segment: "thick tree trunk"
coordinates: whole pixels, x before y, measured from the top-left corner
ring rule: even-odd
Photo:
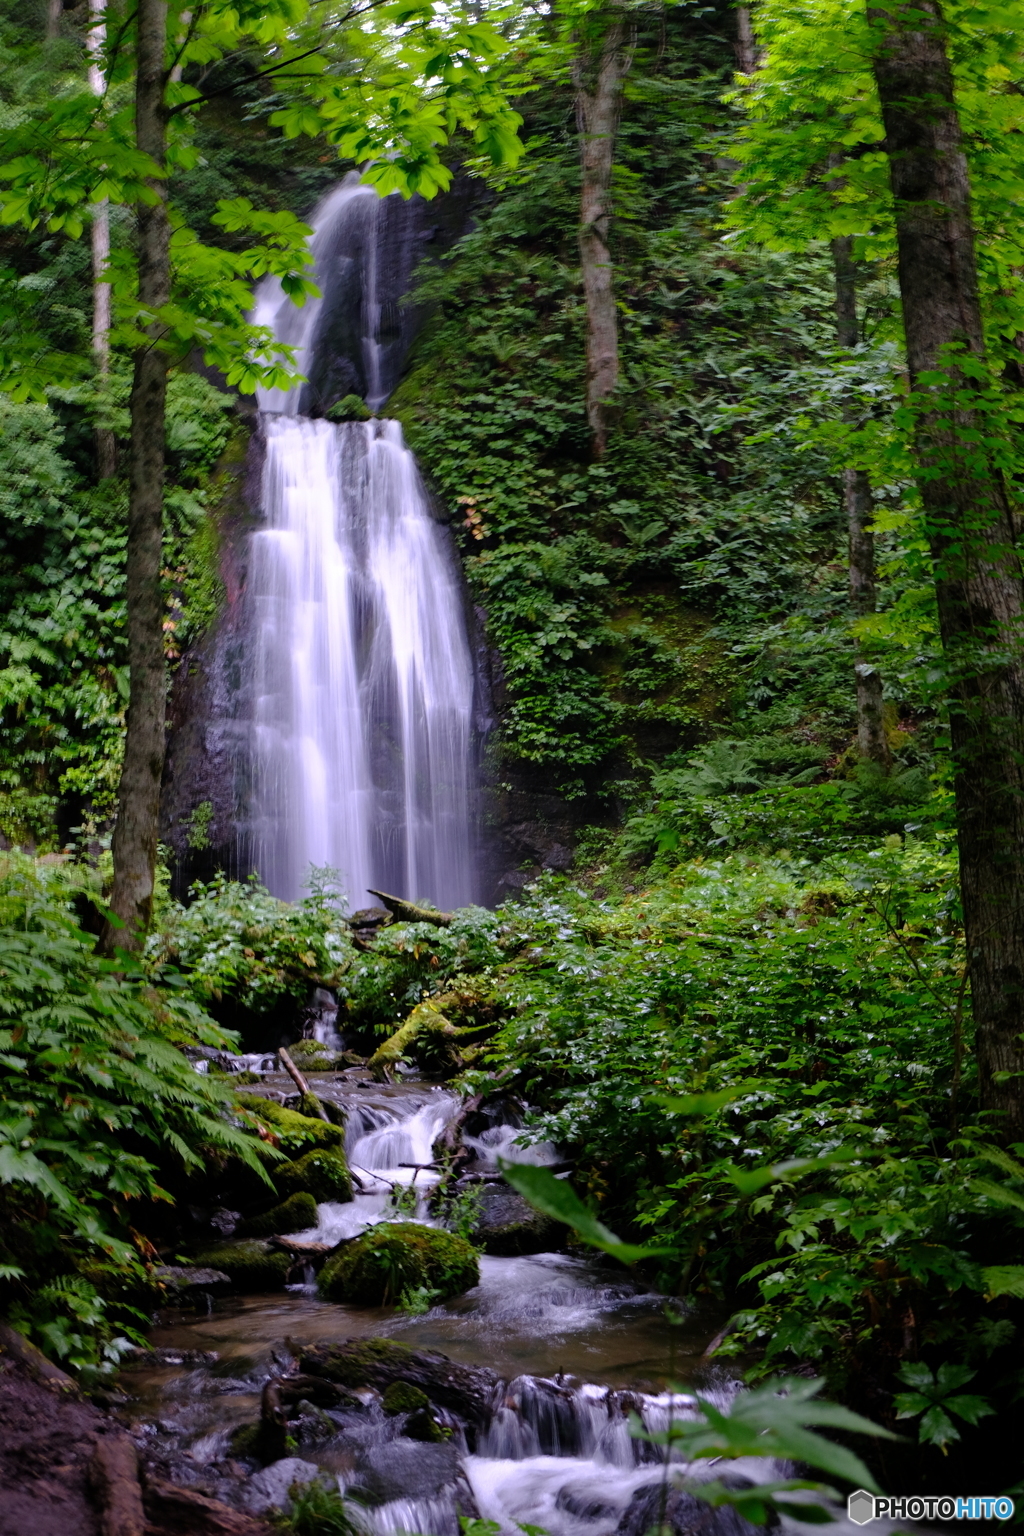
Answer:
[[[844,497],[847,515],[849,554],[849,588],[852,611],[857,619],[873,612],[876,608],[874,543],[871,525],[873,502],[870,481],[865,471],[849,468],[844,471]],[[884,730],[881,676],[856,643],[854,667],[858,756],[887,771],[891,764],[891,756]],[[852,351],[859,341],[856,307],[856,267],[852,254],[852,237],[842,236],[832,240],[836,297],[836,329],[839,346]],[[848,407],[843,413],[849,420],[851,413]]]
[[[595,459],[604,455],[613,409],[610,403],[619,376],[618,325],[608,236],[611,212],[610,190],[624,78],[628,68],[625,25],[621,17],[613,16],[604,31],[593,89],[587,89],[585,60],[577,60],[577,114],[580,138],[582,175],[579,244],[587,323],[586,407]]]
[[[102,394],[106,393],[110,364],[111,286],[105,277],[110,251],[109,201],[105,199],[92,207],[91,241],[93,276],[93,316],[92,339],[93,352]],[[90,26],[87,36],[87,46],[90,60],[88,75],[90,88],[98,98],[104,94],[103,55],[105,40],[105,0],[90,0]],[[95,428],[98,478],[102,480],[114,475],[116,468],[116,446],[113,430],[102,425]]]
[[[151,918],[157,853],[160,792],[165,750],[165,680],[161,570],[167,360],[158,346],[159,326],[150,327],[150,343],[136,352],[131,403],[131,449],[127,568],[127,592],[130,687],[125,748],[113,842],[114,879],[110,908],[126,926],[119,930],[108,924],[100,940],[103,950],[138,947]],[[166,133],[164,100],[167,0],[137,0],[136,136],[138,148],[163,167]],[[162,306],[170,297],[169,229],[163,180],[155,178],[150,183],[159,200],[137,207],[139,298],[146,306]]]
[[[946,359],[942,348],[953,346],[981,357],[983,341],[967,169],[939,5],[933,0],[868,9],[876,33],[874,71],[883,114],[896,214],[900,284],[911,382],[922,397],[916,436],[920,491],[933,561],[940,628],[950,680],[950,726],[954,760],[961,877],[982,1107],[999,1115],[993,1126],[1004,1139],[1024,1138],[1024,816],[1024,670],[1021,656],[1022,578],[1002,477],[983,457],[971,435],[986,426],[972,398],[972,381]],[[922,375],[942,368],[946,380],[938,385],[922,382]]]

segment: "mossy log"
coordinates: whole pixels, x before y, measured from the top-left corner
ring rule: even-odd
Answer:
[[[439,911],[421,906],[370,888],[370,893],[378,897],[397,920],[404,922],[420,922],[442,927],[450,926],[454,918],[454,913]]]
[[[324,1266],[318,1281],[321,1294],[328,1300],[366,1306],[384,1306],[397,1303],[404,1292],[424,1288],[443,1300],[479,1284],[478,1253],[467,1241],[450,1233],[411,1222],[378,1224],[344,1247]]]
[[[423,1002],[416,1006],[396,1032],[376,1050],[367,1063],[369,1069],[378,1081],[386,1081],[397,1064],[415,1049],[418,1064],[440,1077],[452,1076],[462,1068],[462,1062],[456,1041],[459,1031],[432,1002]]]

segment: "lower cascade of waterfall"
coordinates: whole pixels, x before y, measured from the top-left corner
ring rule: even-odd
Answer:
[[[551,1252],[506,1258],[482,1255],[480,1285],[417,1316],[319,1301],[311,1270],[284,1294],[219,1300],[206,1316],[168,1312],[150,1336],[153,1353],[123,1375],[142,1455],[177,1481],[256,1514],[287,1506],[290,1486],[317,1479],[342,1491],[355,1527],[367,1536],[460,1536],[460,1519],[480,1517],[510,1536],[532,1526],[553,1536],[642,1536],[659,1527],[680,1536],[699,1527],[704,1536],[755,1536],[730,1509],[713,1510],[676,1485],[680,1478],[742,1477],[751,1482],[772,1481],[780,1470],[766,1459],[685,1467],[650,1439],[695,1410],[695,1398],[672,1383],[693,1376],[710,1331],[708,1323],[673,1329],[666,1320],[663,1300],[626,1274],[574,1256]],[[335,1243],[395,1214],[393,1190],[412,1185],[419,1197],[415,1213],[398,1218],[431,1222],[427,1196],[440,1176],[433,1164],[433,1143],[460,1109],[456,1094],[418,1082],[376,1085],[364,1080],[317,1084],[320,1096],[346,1112],[346,1154],[362,1185],[351,1202],[321,1204],[316,1228],[293,1236],[294,1243]],[[259,1416],[261,1395],[271,1378],[287,1383],[305,1348],[384,1336],[407,1345],[471,1383],[472,1411],[434,1405],[439,1434],[424,1435],[414,1413],[387,1411],[380,1392],[368,1387],[345,1393],[336,1407],[301,1400],[288,1417],[294,1451],[260,1471],[238,1466],[231,1432]],[[476,1178],[487,1178],[498,1154],[554,1163],[559,1153],[551,1146],[516,1147],[515,1115],[501,1116],[476,1142]],[[740,1386],[721,1368],[702,1370],[701,1393],[724,1405]],[[288,1098],[289,1080],[269,1074],[260,1090]],[[855,1527],[837,1509],[834,1529],[851,1536]],[[781,1522],[799,1534],[805,1525],[788,1517]],[[273,1065],[248,1058],[248,1068]]]
[[[353,907],[366,904],[371,886],[451,908],[475,900],[472,747],[473,672],[457,572],[443,532],[432,519],[417,468],[394,420],[339,424],[284,414],[265,417],[264,524],[252,537],[248,589],[254,722],[252,860],[270,891],[284,899],[298,900],[314,866],[333,868]]]

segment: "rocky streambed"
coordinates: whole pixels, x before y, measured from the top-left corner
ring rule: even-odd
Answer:
[[[743,1524],[730,1510],[713,1510],[674,1486],[659,1447],[642,1437],[693,1411],[690,1384],[725,1401],[737,1388],[728,1371],[701,1358],[722,1319],[710,1315],[672,1324],[661,1297],[625,1272],[557,1249],[565,1233],[538,1219],[497,1178],[497,1158],[511,1155],[559,1165],[554,1147],[515,1148],[520,1125],[516,1107],[500,1100],[466,1107],[448,1090],[420,1082],[381,1084],[352,1068],[316,1079],[316,1092],[334,1121],[344,1122],[344,1153],[353,1178],[351,1197],[317,1200],[314,1227],[260,1239],[239,1237],[240,1215],[216,1204],[198,1214],[219,1237],[202,1273],[179,1277],[181,1305],[165,1308],[144,1351],[122,1372],[119,1417],[129,1425],[146,1477],[259,1521],[288,1506],[290,1488],[316,1479],[340,1490],[367,1536],[458,1536],[460,1519],[482,1517],[508,1536],[534,1525],[555,1536],[642,1536],[653,1527],[736,1536]],[[475,1190],[473,1241],[485,1249],[468,1289],[403,1291],[404,1308],[325,1298],[331,1256],[384,1234],[395,1218],[421,1232],[437,1224],[436,1196],[443,1177],[448,1200]],[[252,1243],[283,1260],[265,1287],[245,1269],[228,1274],[216,1264]],[[253,1096],[285,1107],[299,1103],[290,1080],[270,1071],[252,1085]],[[771,1463],[752,1461],[727,1473],[760,1481],[775,1474]]]

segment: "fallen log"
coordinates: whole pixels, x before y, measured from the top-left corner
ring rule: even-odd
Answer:
[[[370,893],[378,897],[397,920],[407,922],[420,922],[442,927],[450,926],[455,914],[448,912],[443,912],[421,906],[370,888]]]

